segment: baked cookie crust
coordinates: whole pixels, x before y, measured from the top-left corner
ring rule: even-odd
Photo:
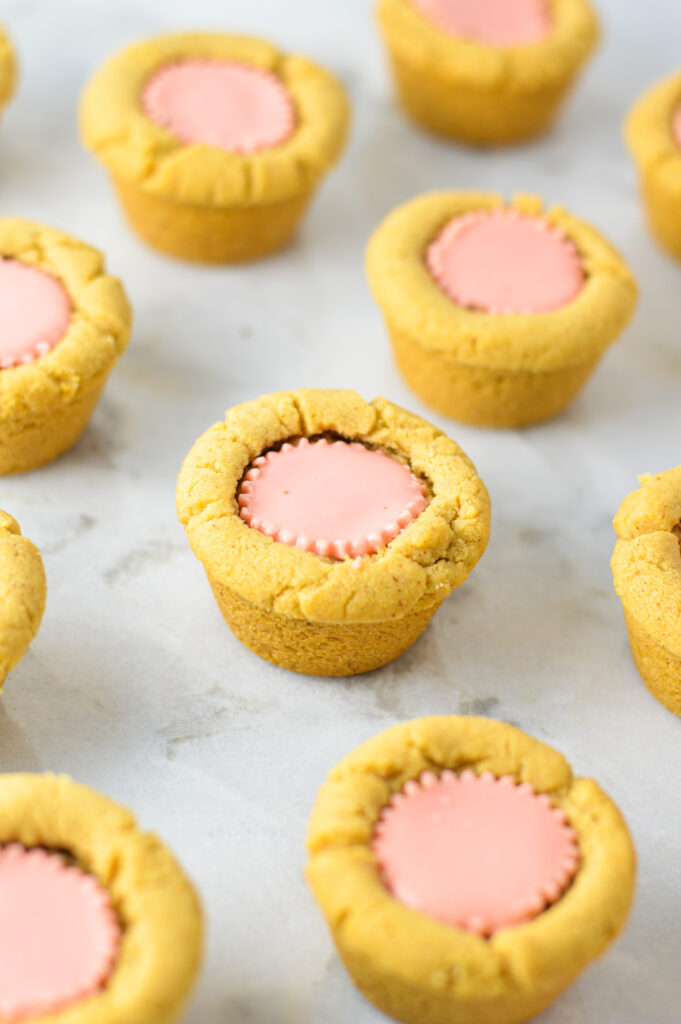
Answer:
[[[229,410],[223,422],[215,424],[196,443],[184,462],[177,488],[178,513],[196,557],[202,562],[223,614],[240,640],[263,657],[289,668],[314,674],[346,675],[369,670],[395,658],[415,640],[446,596],[462,584],[485,550],[489,534],[490,508],[486,489],[463,450],[434,426],[381,398],[369,403],[352,391],[302,389],[265,396]],[[275,542],[241,520],[236,491],[252,460],[283,441],[326,434],[364,442],[406,462],[430,487],[429,506],[386,547],[373,555],[338,561]]]
[[[618,537],[611,562],[615,589],[622,603],[634,661],[646,685],[656,698],[677,715],[681,715],[681,551],[678,544],[681,534],[681,466],[654,476],[645,475],[640,478],[641,486],[624,499],[613,522]]]
[[[351,977],[363,994],[389,1015],[408,1024],[519,1024],[543,1010],[619,932],[627,917],[634,886],[635,856],[628,830],[617,808],[593,780],[574,777],[566,760],[559,753],[512,726],[484,718],[438,716],[410,721],[393,727],[362,744],[335,767],[320,790],[309,822],[307,877]],[[391,796],[426,770],[438,774],[444,770],[486,772],[527,782],[564,811],[579,840],[581,865],[572,885],[557,902],[529,922],[498,931],[489,939],[449,926],[409,908],[392,897],[381,880],[370,845],[375,824]]]
[[[674,114],[681,103],[681,72],[677,72],[651,87],[636,103],[628,115],[625,126],[626,141],[638,169],[641,191],[651,231],[661,246],[677,259],[681,259],[681,150],[674,136],[672,126]]]
[[[2,585],[0,596],[0,692],[9,671],[21,660],[38,631],[44,611],[46,600],[46,580],[42,559],[38,548],[29,540],[22,536],[18,523],[7,513],[0,509],[0,578]]]
[[[16,58],[11,41],[4,28],[0,25],[0,109],[6,105],[12,98],[16,89],[17,71]]]
[[[598,231],[558,206],[546,209],[540,197],[519,194],[508,204],[496,193],[467,191],[463,192],[436,192],[420,196],[392,211],[374,233],[367,248],[367,271],[372,293],[384,315],[399,368],[412,390],[436,411],[469,424],[497,427],[521,426],[546,419],[560,412],[578,393],[608,347],[612,344],[632,316],[637,296],[636,284],[626,263]],[[578,247],[587,279],[577,298],[558,310],[544,313],[495,315],[464,308],[452,301],[436,284],[426,265],[424,252],[451,218],[470,212],[503,208],[543,218],[560,229]]]
[[[323,176],[339,158],[346,141],[350,111],[344,88],[330,73],[303,57],[286,55],[266,41],[242,36],[213,33],[168,34],[141,42],[112,57],[95,75],[83,94],[80,111],[81,139],[108,171],[132,226],[150,244],[167,253],[185,259],[212,262],[238,261],[258,258],[288,242]],[[298,123],[290,138],[281,144],[247,156],[202,144],[187,145],[146,116],[140,101],[145,82],[163,65],[186,58],[240,61],[275,74],[292,96]]]
[[[552,29],[546,39],[531,45],[503,49],[452,36],[433,25],[407,0],[380,0],[376,8],[379,25],[388,51],[400,103],[413,120],[428,131],[478,145],[514,143],[542,133],[549,128],[580,70],[595,48],[599,37],[599,27],[594,10],[588,0],[547,0],[552,19]]]
[[[202,916],[195,890],[170,852],[155,836],[139,831],[132,813],[99,793],[64,776],[12,773],[0,776],[0,844],[19,843],[29,848],[37,846],[69,854],[84,872],[94,875],[109,893],[123,931],[118,959],[104,990],[59,1012],[34,1018],[40,1024],[128,1024],[132,1021],[143,1021],[147,1024],[170,1024],[179,1017],[199,969],[202,943]]]
[[[109,373],[127,345],[131,323],[131,311],[120,280],[105,274],[103,257],[97,250],[57,230],[21,219],[0,218],[0,250],[4,257],[11,257],[49,273],[58,279],[67,291],[73,307],[72,319],[66,335],[50,352],[31,363],[0,370],[0,474],[26,471],[53,460],[72,446],[84,430],[93,412]]]

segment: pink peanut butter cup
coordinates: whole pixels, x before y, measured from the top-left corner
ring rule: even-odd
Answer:
[[[142,106],[148,117],[186,144],[204,144],[238,154],[251,154],[277,146],[286,141],[294,131],[296,118],[293,102],[288,91],[276,76],[258,67],[240,62],[211,59],[185,59],[165,65],[148,80],[142,95]]]
[[[479,43],[499,48],[508,48],[536,43],[547,37],[552,27],[551,15],[546,0],[410,0],[415,8],[436,27],[448,34]]]
[[[240,485],[238,497],[241,518],[250,526],[280,542],[329,558],[357,557],[375,552],[395,538],[427,505],[423,483],[405,465],[379,451],[373,450],[358,442],[302,439],[294,444],[286,443],[278,450],[255,459]]]
[[[46,354],[63,339],[70,325],[72,310],[70,299],[63,285],[53,276],[33,266],[14,259],[0,257],[0,369],[5,369],[32,362]]]
[[[585,272],[576,246],[564,233],[543,218],[524,215],[510,208],[467,213],[451,220],[426,250],[426,263],[430,274],[443,292],[461,307],[491,314],[530,314],[554,311],[572,302],[584,286]]]
[[[95,994],[108,980],[118,955],[121,931],[107,892],[95,878],[66,863],[63,857],[39,848],[27,849],[17,843],[0,848],[0,1020],[14,1022],[54,1013]]]
[[[532,919],[560,897],[578,871],[579,853],[576,836],[562,811],[553,805],[548,795],[538,795],[529,783],[517,784],[511,776],[496,778],[490,771],[477,775],[469,769],[459,775],[445,770],[440,776],[425,771],[418,780],[407,781],[402,792],[394,795],[376,825],[372,846],[384,884],[398,901],[444,923],[486,937],[500,929]]]

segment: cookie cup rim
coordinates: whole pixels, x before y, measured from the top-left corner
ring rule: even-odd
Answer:
[[[13,773],[0,776],[0,844],[19,843],[28,848],[37,846],[71,855],[81,870],[93,875],[108,892],[124,929],[118,959],[105,987],[98,993],[63,1009],[33,1018],[37,1024],[120,1024],[143,1017],[148,1024],[165,1024],[176,1019],[188,995],[199,966],[202,944],[202,915],[196,891],[167,847],[154,835],[140,831],[132,813],[96,791],[65,776]]]
[[[286,54],[259,38],[221,33],[170,33],[138,42],[109,58],[92,77],[81,98],[80,123],[82,140],[114,178],[166,201],[202,207],[226,208],[273,204],[312,192],[343,151],[348,130],[349,104],[344,87],[330,72],[303,57]],[[186,144],[146,116],[140,100],[145,83],[164,65],[187,58],[241,61],[276,75],[287,89],[296,108],[297,126],[290,138],[278,146],[248,155],[237,154],[204,144]]]
[[[594,361],[613,343],[633,315],[637,294],[636,284],[626,262],[595,228],[556,205],[546,209],[540,197],[520,193],[507,203],[498,193],[471,191],[427,192],[394,209],[374,232],[367,246],[366,263],[371,291],[389,326],[403,333],[424,349],[467,365],[498,371],[555,371]],[[543,313],[495,315],[460,307],[441,290],[429,272],[425,261],[426,249],[452,218],[471,212],[511,209],[524,215],[543,218],[566,235],[576,246],[586,271],[586,283],[573,301],[557,310]]]
[[[478,1002],[545,991],[547,1003],[607,946],[625,923],[633,892],[636,858],[629,833],[618,809],[593,780],[574,777],[563,755],[511,725],[488,719],[459,716],[436,716],[403,723],[371,738],[344,758],[333,770],[319,792],[309,823],[307,877],[340,948],[366,962],[377,961],[382,974],[431,991],[434,997]],[[398,903],[383,885],[369,843],[380,811],[407,780],[418,778],[423,770],[438,773],[444,769],[513,776],[518,783],[527,782],[565,811],[580,844],[580,868],[570,887],[557,902],[529,922],[499,930],[489,940],[447,925]],[[383,936],[394,936],[394,942],[383,942]]]
[[[178,514],[195,555],[203,564],[208,576],[263,609],[298,619],[329,624],[391,621],[442,601],[449,592],[462,584],[481,556],[489,538],[490,507],[488,494],[470,459],[455,442],[426,421],[381,398],[366,403],[356,392],[344,390],[302,389],[263,396],[228,410],[224,421],[214,425],[199,438],[185,459],[177,485]],[[372,555],[338,561],[274,541],[240,519],[236,489],[253,459],[284,440],[328,434],[363,441],[406,461],[431,489],[429,505],[389,545]]]

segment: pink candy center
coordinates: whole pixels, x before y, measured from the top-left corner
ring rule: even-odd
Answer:
[[[529,314],[553,311],[573,301],[584,286],[585,272],[576,247],[564,233],[542,218],[523,215],[514,210],[502,209],[465,214],[450,221],[427,250],[426,263],[431,275],[444,293],[461,307],[493,314]]]
[[[186,59],[164,66],[151,77],[143,90],[142,105],[148,117],[186,144],[203,144],[240,154],[251,154],[277,146],[286,141],[294,131],[296,120],[294,106],[288,91],[277,77],[255,66],[238,62],[203,59]]]
[[[252,527],[280,542],[335,559],[360,556],[374,552],[397,536],[405,526],[425,508],[427,503],[422,483],[407,467],[379,451],[371,450],[360,443],[320,440],[311,442],[304,438],[294,445],[287,443],[279,450],[257,458],[246,474],[238,493],[241,518]]]
[[[70,324],[72,313],[71,302],[63,285],[54,277],[37,268],[14,259],[0,258],[0,368],[4,369],[30,363],[46,354],[65,336]]]
[[[551,33],[552,23],[549,9],[545,0],[412,0],[413,4],[428,21],[444,32],[457,37],[500,48],[510,48],[539,42]]]
[[[106,891],[94,877],[66,864],[61,856],[36,848],[28,850],[17,844],[0,848],[0,1018],[4,1021],[19,1021],[56,1012],[97,992],[109,978],[117,957],[121,934],[120,927]]]
[[[426,771],[419,780],[406,783],[403,793],[394,796],[377,823],[372,846],[384,883],[399,902],[445,923],[482,935],[529,920],[559,898],[576,873],[580,859],[576,837],[563,812],[552,805],[548,795],[537,795],[529,784],[517,785],[509,775],[497,780],[489,771],[479,776],[468,770],[459,776],[447,770],[440,777]]]

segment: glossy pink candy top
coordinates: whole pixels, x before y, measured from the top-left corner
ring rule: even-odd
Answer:
[[[425,771],[418,781],[407,782],[401,794],[396,794],[384,810],[375,829],[372,847],[384,882],[397,901],[450,925],[482,935],[531,919],[559,897],[577,872],[579,854],[575,833],[547,795],[537,795],[529,784],[518,785],[509,775],[498,779],[488,771],[479,776],[468,770],[459,775],[445,770],[440,777]]]
[[[431,275],[442,291],[460,306],[492,314],[529,314],[553,311],[566,305],[576,298],[585,283],[584,268],[575,245],[564,233],[543,218],[524,215],[510,208],[468,213],[451,220],[427,249],[426,263]]]
[[[302,439],[295,444],[285,443],[281,449],[255,459],[240,487],[238,498],[241,518],[252,527],[280,542],[332,558],[356,557],[375,552],[399,534],[404,527],[427,506],[423,484],[407,467],[379,451],[372,450],[357,442]]]
[[[499,48],[508,48],[535,43],[545,38],[551,31],[552,23],[549,8],[544,0],[410,0],[413,4],[428,21],[444,32],[464,39]]]
[[[203,59],[188,59],[165,65],[150,78],[143,91],[142,104],[147,116],[186,144],[204,144],[239,154],[251,154],[280,145],[293,133],[296,121],[294,106],[288,91],[277,77],[261,68],[240,62]]]
[[[120,927],[106,892],[93,877],[65,863],[63,857],[38,848],[28,849],[14,844],[0,849],[0,1020],[15,1022],[56,1012],[97,992],[111,975],[120,943]]]
[[[5,369],[32,362],[50,351],[64,336],[69,328],[72,312],[71,302],[63,285],[53,276],[37,268],[14,259],[0,258],[0,368]]]

